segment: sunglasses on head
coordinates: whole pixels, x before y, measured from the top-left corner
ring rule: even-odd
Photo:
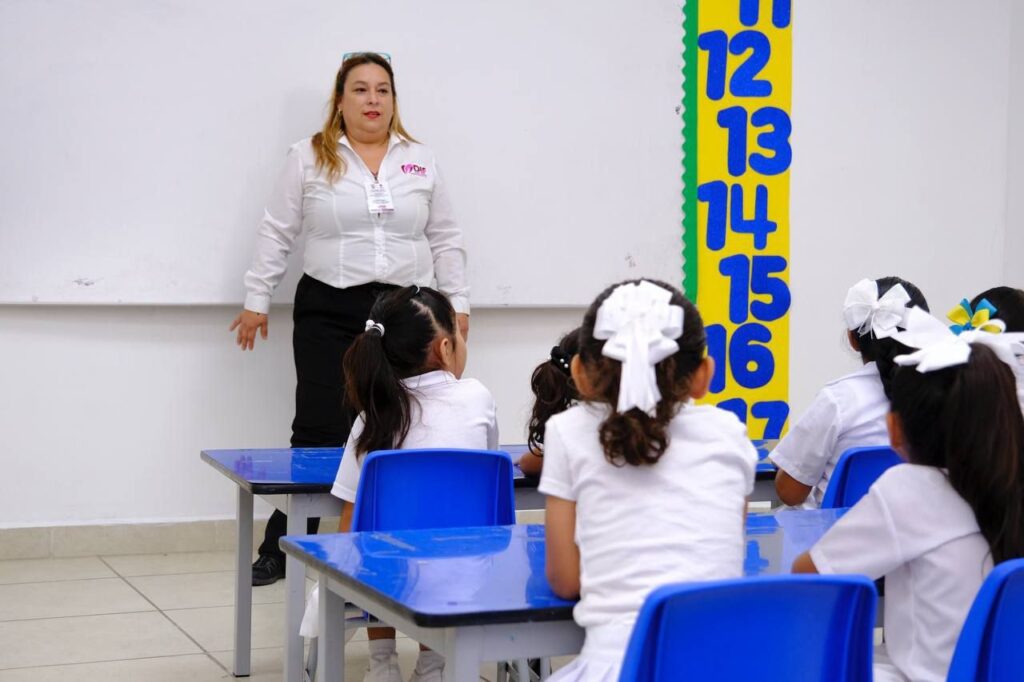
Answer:
[[[376,56],[385,59],[390,65],[391,61],[391,56],[389,53],[375,52],[348,52],[343,54],[343,62],[348,60],[353,57],[360,57],[366,55]]]

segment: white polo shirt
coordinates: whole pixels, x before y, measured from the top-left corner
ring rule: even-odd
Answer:
[[[545,494],[576,502],[575,539],[580,551],[581,597],[573,612],[577,623],[586,628],[634,621],[641,605],[651,590],[666,583],[739,577],[743,574],[745,502],[753,487],[757,454],[748,437],[745,426],[731,413],[708,405],[686,405],[669,424],[669,446],[654,466],[615,466],[608,462],[599,441],[599,428],[610,408],[602,404],[581,403],[549,419],[545,431],[544,465],[538,490]]]
[[[885,420],[890,404],[885,394],[877,366],[872,361],[853,373],[826,384],[819,392],[810,406],[769,455],[769,459],[794,479],[812,488],[802,508],[819,508],[833,470],[840,456],[849,448],[884,445],[890,444]]]
[[[884,622],[886,643],[881,653],[876,679],[907,679],[916,682],[944,682],[963,623],[981,585],[993,565],[988,545],[982,535],[971,507],[954,491],[942,469],[903,463],[886,471],[862,498],[809,550],[812,560],[821,574],[863,574],[872,579],[886,576]]]
[[[400,449],[441,448],[480,449],[495,450],[499,444],[495,402],[489,390],[475,379],[458,379],[448,371],[434,371],[403,380],[413,397],[410,430]],[[331,494],[354,504],[364,457],[356,457],[356,442],[364,427],[363,415],[359,415],[352,428]]]
[[[389,186],[395,209],[392,213],[369,213],[365,183],[374,177],[343,136],[338,149],[347,164],[345,174],[331,185],[316,167],[316,157],[309,137],[289,148],[282,172],[260,223],[255,256],[244,280],[247,292],[244,308],[266,314],[272,294],[285,273],[288,256],[298,235],[306,233],[303,270],[311,277],[336,288],[345,288],[373,282],[426,286],[434,285],[451,300],[456,312],[469,313],[465,249],[434,154],[428,147],[392,135],[377,178]]]

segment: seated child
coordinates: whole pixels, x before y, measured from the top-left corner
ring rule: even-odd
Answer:
[[[570,368],[572,358],[577,354],[579,346],[579,327],[562,336],[557,346],[552,347],[549,359],[537,366],[531,377],[531,388],[535,398],[528,427],[528,451],[521,456],[518,463],[523,472],[530,476],[539,476],[543,465],[543,448],[545,425],[550,417],[563,411],[572,405],[579,397],[572,379]]]
[[[908,308],[914,306],[927,310],[927,302],[917,286],[897,277],[886,277],[876,280],[860,280],[848,293],[843,307],[849,344],[860,356],[863,366],[855,372],[830,382],[823,387],[810,406],[768,456],[779,469],[776,478],[776,489],[781,501],[787,505],[818,509],[838,458],[849,448],[889,444],[884,419],[889,409],[888,386],[893,370],[892,357],[908,350],[892,338],[901,326]]]
[[[743,575],[745,500],[752,490],[757,454],[742,423],[731,412],[690,402],[707,394],[714,364],[707,355],[705,329],[696,307],[671,285],[643,279],[612,286],[597,297],[585,315],[579,336],[580,348],[570,367],[581,402],[548,420],[544,440],[544,464],[539,490],[546,495],[546,573],[553,592],[565,598],[581,597],[573,617],[587,632],[581,655],[550,679],[595,682],[616,682],[631,631],[643,601],[653,589],[666,583],[737,577]]]
[[[856,504],[810,550],[795,561],[793,572],[856,573],[886,580],[885,643],[876,650],[874,672],[875,681],[944,682],[964,620],[982,583],[994,564],[1024,555],[1024,421],[1016,399],[1014,378],[1009,366],[1015,342],[1006,336],[982,333],[968,342],[965,337],[940,338],[914,353],[896,358],[898,365],[891,382],[892,411],[887,418],[892,447],[909,462],[888,469]],[[952,336],[942,323],[935,321],[947,336]],[[919,345],[900,335],[908,345]]]
[[[447,299],[432,288],[410,286],[382,295],[372,306],[365,332],[357,336],[344,358],[348,398],[358,412],[331,493],[345,501],[339,531],[349,532],[362,463],[368,453],[378,450],[436,448],[497,449],[498,439],[495,404],[491,394],[478,380],[462,378],[468,350],[456,323],[455,311]],[[364,682],[403,682],[396,653],[395,632],[393,628],[368,628],[370,660]],[[411,682],[441,682],[444,660],[440,654],[422,647]],[[303,635],[313,636],[312,628],[304,628]]]

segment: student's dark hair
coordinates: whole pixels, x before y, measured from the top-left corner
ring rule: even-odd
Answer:
[[[1015,378],[1011,369],[988,347],[974,343],[968,362],[964,365],[921,374],[912,367],[897,368],[892,381],[892,409],[901,421],[910,462],[948,469],[948,478],[952,486],[973,510],[982,533],[989,545],[995,563],[1024,556],[1024,419],[1017,399]]]
[[[877,339],[872,331],[857,337],[860,353],[864,362],[875,362],[878,369],[886,396],[890,396],[891,381],[895,367],[893,360],[896,356],[911,353],[912,350],[892,338]],[[928,313],[929,309],[926,299],[918,287],[906,280],[892,275],[875,280],[880,298],[892,288],[901,284],[911,299],[906,307],[919,307]],[[853,334],[858,334],[854,329]]]
[[[1024,290],[1006,286],[998,286],[987,290],[978,295],[970,301],[972,309],[976,309],[982,299],[986,299],[997,309],[992,318],[1004,320],[1007,332],[1024,332]]]
[[[455,312],[447,298],[432,288],[409,286],[380,295],[370,309],[369,318],[383,327],[385,332],[373,327],[357,336],[343,359],[348,402],[363,416],[365,425],[356,442],[357,453],[361,455],[377,450],[401,447],[410,427],[412,396],[401,380],[439,368],[440,358],[432,357],[431,344],[438,334],[447,335],[454,344],[456,331]]]
[[[536,367],[532,374],[530,385],[535,398],[528,426],[528,446],[534,454],[541,455],[546,423],[549,418],[567,409],[579,396],[568,367],[571,360],[579,351],[579,327],[563,336],[552,350],[550,358]]]
[[[704,326],[697,308],[675,287],[657,280],[645,280],[671,292],[670,304],[683,307],[683,333],[677,340],[679,350],[656,365],[655,370],[658,388],[662,397],[653,417],[636,408],[620,414],[616,409],[621,375],[621,362],[601,355],[605,341],[593,337],[599,307],[619,285],[645,281],[637,279],[619,283],[604,290],[586,311],[581,328],[579,356],[590,384],[590,393],[583,399],[607,403],[611,407],[610,415],[600,424],[599,437],[606,459],[616,466],[631,465],[635,466],[656,464],[669,445],[668,425],[687,398],[692,375],[705,357],[706,337]]]

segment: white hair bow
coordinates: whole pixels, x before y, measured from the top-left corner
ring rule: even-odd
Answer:
[[[893,335],[894,339],[907,346],[918,349],[913,353],[896,356],[893,361],[900,366],[916,366],[918,372],[924,373],[965,364],[971,355],[971,344],[986,345],[992,349],[1000,360],[1013,368],[1018,364],[1015,356],[1024,354],[1024,333],[1009,333],[995,334],[979,330],[967,330],[958,335],[942,322],[919,308],[911,308],[906,321],[906,330]]]
[[[683,308],[677,305],[671,305],[671,292],[648,281],[618,286],[598,309],[594,331],[594,338],[607,340],[602,349],[602,355],[622,362],[617,411],[623,413],[635,407],[654,417],[660,397],[654,365],[680,350],[676,339],[682,335],[683,323]]]
[[[848,329],[857,331],[861,337],[873,331],[875,338],[887,338],[893,335],[903,323],[911,298],[903,286],[898,284],[890,288],[883,296],[879,297],[877,283],[870,279],[863,279],[852,287],[848,292],[844,303],[844,317]]]

